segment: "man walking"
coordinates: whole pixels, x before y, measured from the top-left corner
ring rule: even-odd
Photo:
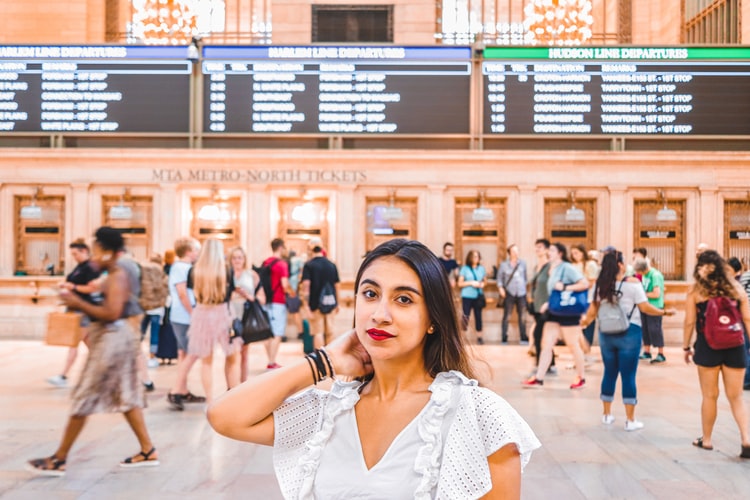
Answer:
[[[650,364],[658,364],[666,361],[664,354],[664,338],[662,324],[662,316],[653,316],[641,312],[642,323],[643,341],[644,348],[640,359],[650,359]],[[634,263],[634,269],[636,273],[641,275],[641,280],[649,302],[653,306],[660,309],[664,309],[664,302],[665,290],[663,274],[659,271],[651,266],[648,258],[637,258]],[[657,348],[657,355],[652,357],[651,350],[652,345]]]
[[[525,320],[526,311],[527,277],[527,270],[525,261],[519,258],[519,251],[517,245],[511,244],[507,249],[507,259],[500,264],[496,279],[500,298],[504,304],[504,312],[502,322],[502,343],[508,343],[508,323],[514,307],[517,312],[520,337],[520,342],[523,346],[528,344]]]
[[[272,255],[263,262],[263,267],[270,269],[270,294],[266,292],[267,299],[264,307],[269,314],[273,336],[265,344],[268,360],[267,369],[273,369],[282,367],[276,361],[280,344],[285,334],[287,319],[286,294],[295,297],[297,292],[291,288],[289,281],[289,272],[286,260],[287,252],[284,241],[278,237],[271,241]]]
[[[333,339],[331,322],[329,318],[331,314],[338,312],[339,278],[337,267],[322,252],[322,241],[318,238],[312,238],[309,243],[312,253],[312,258],[304,265],[302,277],[302,290],[303,298],[310,311],[310,327],[316,349],[328,344]]]

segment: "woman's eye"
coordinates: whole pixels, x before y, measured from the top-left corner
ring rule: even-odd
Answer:
[[[373,290],[363,290],[362,292],[362,296],[366,298],[373,298],[377,295],[376,294]]]
[[[396,298],[396,301],[401,304],[410,304],[413,302],[411,298],[407,296],[401,295]]]

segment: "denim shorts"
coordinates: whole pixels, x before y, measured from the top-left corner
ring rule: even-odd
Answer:
[[[286,304],[272,303],[263,306],[268,313],[270,318],[272,332],[275,337],[283,337],[285,333],[287,321],[287,309]]]

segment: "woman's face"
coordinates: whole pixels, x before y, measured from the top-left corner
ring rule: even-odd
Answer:
[[[575,247],[570,250],[571,254],[571,257],[574,262],[582,262],[583,260],[583,253],[577,248]]]
[[[91,261],[97,269],[108,269],[110,265],[115,261],[114,252],[110,250],[106,250],[101,247],[99,243],[95,241],[92,247]]]
[[[704,279],[707,279],[709,275],[715,271],[715,265],[711,263],[707,264],[704,264],[700,266],[699,265],[698,272],[699,276]]]
[[[474,266],[478,265],[480,260],[479,255],[477,252],[473,252],[470,254],[469,265]]]
[[[549,260],[553,262],[559,262],[560,260],[560,255],[559,251],[555,245],[551,245],[549,249],[547,251]]]
[[[391,256],[386,256],[373,261],[363,273],[358,288],[355,310],[355,327],[357,336],[373,360],[399,359],[423,356],[422,352],[424,341],[431,324],[420,279],[414,270],[398,258]]]
[[[236,251],[231,254],[230,261],[232,266],[234,270],[240,270],[244,269],[245,265],[245,257],[240,251]]]

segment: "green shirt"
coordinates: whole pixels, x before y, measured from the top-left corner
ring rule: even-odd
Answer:
[[[660,288],[660,294],[658,298],[648,298],[648,302],[655,307],[660,309],[664,309],[665,285],[664,278],[662,273],[656,269],[652,268],[642,278],[642,283],[647,294],[652,292],[656,286]]]

